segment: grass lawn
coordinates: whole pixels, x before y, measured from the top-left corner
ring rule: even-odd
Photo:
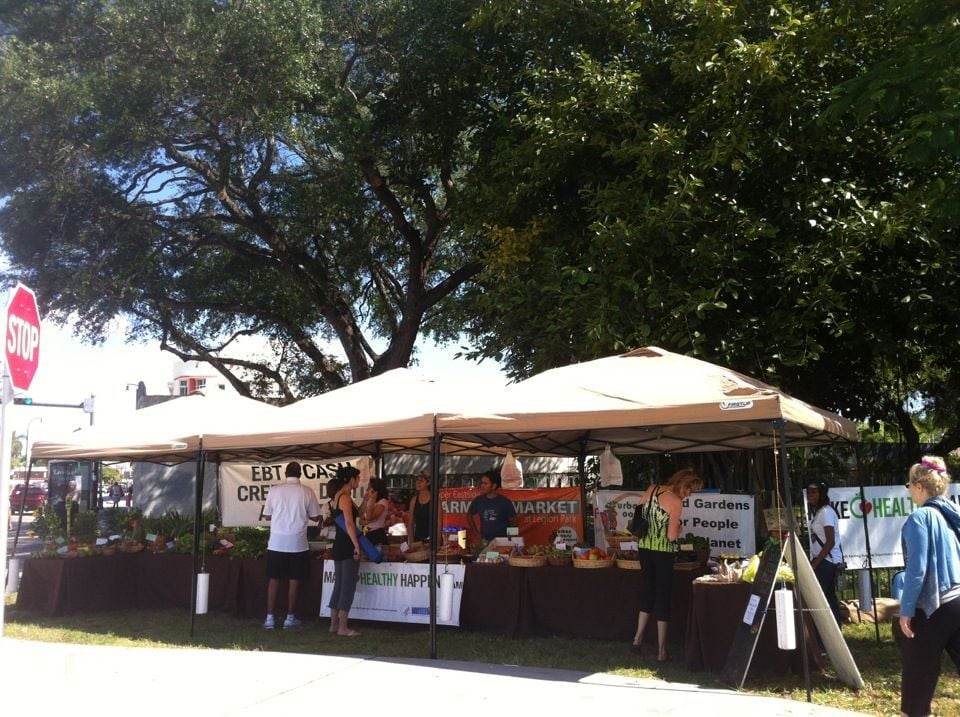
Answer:
[[[53,642],[154,647],[190,647],[392,657],[423,658],[430,654],[426,627],[354,623],[363,634],[354,640],[329,636],[323,624],[308,624],[301,632],[263,631],[259,623],[216,613],[198,618],[195,639],[188,638],[188,614],[169,610],[108,612],[59,618],[43,618],[17,611],[11,602],[7,612],[7,634],[14,638]],[[560,638],[537,638],[516,640],[480,633],[441,629],[439,636],[439,655],[445,659],[570,669],[722,687],[709,673],[686,671],[681,660],[663,665],[641,664],[627,654],[624,643]],[[814,675],[814,702],[876,714],[899,714],[899,653],[891,638],[889,626],[881,627],[882,643],[876,644],[872,625],[847,626],[844,632],[867,686],[861,693],[853,692],[829,676]],[[753,692],[799,700],[805,699],[802,677],[791,674],[749,678],[747,688]],[[950,662],[945,662],[934,711],[939,715],[960,715],[960,682]]]

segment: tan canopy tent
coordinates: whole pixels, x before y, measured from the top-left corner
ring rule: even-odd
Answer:
[[[66,458],[78,460],[129,461],[143,460],[161,463],[177,463],[195,459],[201,437],[208,431],[230,429],[239,431],[251,427],[269,426],[281,410],[275,406],[241,396],[207,396],[197,393],[189,396],[180,397],[139,410],[127,417],[67,434],[58,440],[37,441],[33,446],[32,455],[38,459],[53,459]]]
[[[785,441],[791,446],[810,446],[857,440],[857,428],[851,421],[794,398],[769,385],[729,369],[654,347],[646,347],[632,352],[546,371],[511,387],[479,405],[480,413],[439,417],[438,429],[443,435],[447,453],[473,453],[479,444],[536,455],[574,455],[599,451],[609,444],[622,453],[698,452],[771,447],[775,421],[783,421]]]

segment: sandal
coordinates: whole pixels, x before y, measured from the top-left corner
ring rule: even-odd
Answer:
[[[335,633],[339,636],[349,637],[353,637],[360,636],[360,633],[349,628],[346,632],[339,632]]]

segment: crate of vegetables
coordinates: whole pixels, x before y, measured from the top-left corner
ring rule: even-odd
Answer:
[[[573,564],[575,568],[588,569],[596,569],[613,567],[615,563],[614,557],[601,549],[595,547],[582,551],[578,549],[574,550]]]
[[[625,551],[617,554],[616,561],[616,567],[627,570],[640,570],[642,566],[639,557],[639,551],[632,550],[630,551]]]

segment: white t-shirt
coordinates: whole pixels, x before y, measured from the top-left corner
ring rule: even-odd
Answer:
[[[268,494],[263,514],[271,517],[268,550],[291,553],[302,552],[309,550],[307,538],[308,519],[320,516],[319,504],[314,492],[300,483],[299,479],[287,479],[284,483],[272,486]]]
[[[819,509],[810,521],[811,540],[810,545],[810,557],[812,561],[820,553],[826,543],[826,536],[824,528],[828,526],[833,528],[835,543],[829,554],[824,558],[837,565],[842,561],[842,557],[837,513],[831,506],[827,505]],[[816,541],[812,536],[818,536],[821,542]]]

